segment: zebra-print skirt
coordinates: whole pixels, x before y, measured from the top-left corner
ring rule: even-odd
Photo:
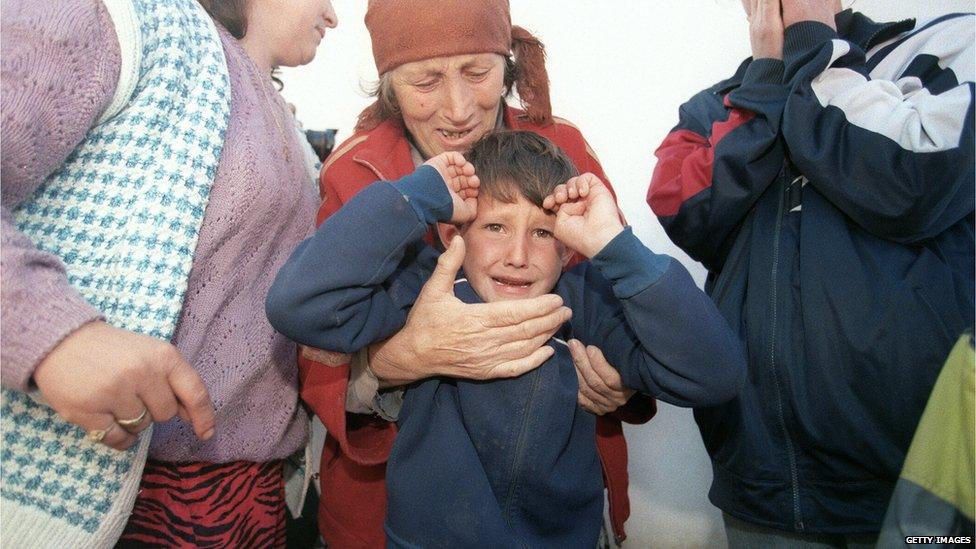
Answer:
[[[285,547],[286,523],[282,461],[275,461],[263,463],[235,462],[220,464],[201,462],[175,464],[149,460],[146,464],[134,509],[117,547],[154,547],[179,548],[200,547],[269,548]]]

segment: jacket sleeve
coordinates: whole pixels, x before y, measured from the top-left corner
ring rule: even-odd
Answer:
[[[301,243],[278,273],[267,297],[266,308],[269,321],[279,332],[304,345],[345,353],[351,353],[392,335],[403,326],[407,313],[426,278],[414,259],[429,224],[438,221],[449,221],[452,210],[451,199],[437,170],[424,165],[415,172],[393,183],[376,182],[360,192],[338,211],[323,222],[313,236]]]
[[[647,196],[647,202],[672,240],[694,259],[701,262],[711,271],[719,271],[724,263],[725,246],[744,217],[781,170],[785,158],[780,132],[780,123],[788,88],[782,83],[783,63],[769,58],[745,62],[733,80],[742,79],[739,86],[719,84],[698,94],[680,108],[678,123],[655,152],[658,159]],[[731,87],[736,88],[730,93],[724,94]]]
[[[974,62],[974,15],[948,15],[880,47],[868,61],[859,46],[840,39],[832,28],[817,22],[800,22],[787,28],[784,50],[786,74],[791,90],[784,113],[784,134],[792,159],[816,189],[864,230],[895,242],[914,243],[937,235],[974,211]]]
[[[102,317],[68,283],[64,265],[55,255],[37,249],[29,238],[17,229],[10,216],[11,210],[31,196],[50,174],[63,164],[113,98],[121,63],[119,47],[112,22],[100,0],[68,0],[61,2],[5,2],[0,33],[0,97],[0,178],[2,182],[2,227],[0,231],[0,264],[3,342],[0,358],[3,387],[26,390],[35,368],[56,345],[79,326]]]
[[[385,463],[396,434],[396,424],[371,416],[350,412],[346,409],[356,410],[371,403],[355,402],[357,392],[350,384],[351,361],[363,358],[329,350],[303,347],[298,358],[301,398],[324,424],[329,437],[339,449],[339,453],[357,465],[376,465]],[[335,213],[360,190],[377,179],[374,174],[348,167],[350,151],[363,136],[353,136],[336,149],[323,165],[320,176],[320,194],[322,201],[315,221],[319,225]],[[323,466],[330,453],[326,451],[323,455]],[[358,353],[367,353],[365,348]]]
[[[655,254],[646,248],[628,228],[596,255],[584,278],[584,331],[587,339],[600,345],[609,362],[617,367],[626,386],[677,406],[710,406],[730,400],[737,395],[745,377],[745,357],[738,340],[711,300],[700,290],[680,263],[667,256]]]
[[[591,173],[597,176],[608,188],[616,201],[616,194],[596,154],[590,146],[578,128],[566,120],[557,119],[558,132],[555,140],[571,159],[580,173]],[[653,398],[642,394],[636,393],[622,406],[607,417],[601,417],[600,422],[607,421],[612,419],[632,424],[643,424],[652,419],[656,412],[656,404]],[[586,258],[580,254],[575,254],[567,266],[571,268]],[[621,220],[626,224],[623,212],[620,211]],[[619,429],[619,422],[615,427],[610,429]]]

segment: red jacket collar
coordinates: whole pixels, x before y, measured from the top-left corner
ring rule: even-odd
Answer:
[[[380,179],[389,180],[414,169],[410,147],[410,143],[406,136],[406,131],[401,119],[391,120],[382,121],[375,129],[362,133],[369,136],[353,154],[353,160],[374,172]],[[506,128],[515,129],[536,128],[522,110],[504,104],[503,121]]]

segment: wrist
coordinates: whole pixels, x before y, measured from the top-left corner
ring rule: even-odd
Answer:
[[[619,224],[607,227],[601,229],[595,234],[591,244],[587,250],[581,250],[588,258],[592,258],[605,249],[607,245],[620,235],[624,229],[623,225]]]
[[[50,350],[46,356],[38,363],[31,377],[31,382],[35,387],[39,388],[44,385],[49,373],[54,372],[64,361],[62,359],[63,355],[71,355],[70,349],[78,342],[87,337],[90,332],[106,325],[105,321],[95,320],[82,325],[69,334]]]
[[[821,10],[798,10],[796,11],[790,10],[783,13],[783,25],[784,29],[801,22],[814,22],[823,24],[833,29],[836,29],[835,14],[832,12],[825,12]]]
[[[595,256],[591,258],[591,263],[598,268],[605,278],[612,284],[614,294],[620,299],[628,299],[657,282],[670,267],[672,261],[669,256],[656,254],[643,245],[628,227]]]
[[[439,171],[432,166],[422,165],[413,172],[391,183],[404,197],[424,223],[429,225],[439,221],[444,222],[449,222],[453,214],[453,202],[450,194]]]
[[[378,381],[379,389],[387,389],[404,385],[417,381],[420,378],[415,376],[403,365],[411,362],[400,360],[410,352],[404,345],[401,337],[397,334],[385,341],[374,344],[369,347],[366,361],[366,365]]]

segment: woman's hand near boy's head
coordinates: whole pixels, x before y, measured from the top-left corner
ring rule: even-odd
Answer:
[[[564,244],[589,258],[595,255],[623,230],[617,206],[610,192],[599,178],[592,174],[586,173],[570,179],[564,184],[557,186],[552,193],[543,200],[543,208],[556,213],[555,236]]]
[[[435,156],[423,163],[438,170],[452,198],[453,208],[451,223],[458,224],[468,223],[476,218],[478,189],[480,182],[472,164],[465,159],[460,152],[448,151]]]

